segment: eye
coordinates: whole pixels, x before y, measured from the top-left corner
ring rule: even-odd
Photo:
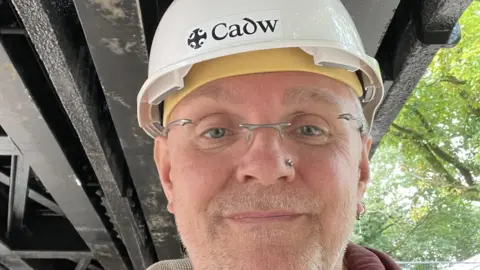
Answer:
[[[203,133],[203,136],[205,136],[212,139],[217,139],[221,138],[225,136],[227,132],[226,129],[222,128],[213,128],[208,130]]]
[[[301,135],[306,136],[320,136],[325,134],[325,132],[320,128],[315,126],[309,125],[305,126],[304,126],[297,128],[297,132]]]

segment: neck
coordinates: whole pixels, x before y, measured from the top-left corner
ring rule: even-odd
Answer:
[[[333,268],[332,270],[348,270],[348,268],[343,259],[343,257]]]
[[[332,270],[348,270],[347,263],[347,259],[346,261],[345,256],[346,246],[341,254],[337,262],[333,268]]]
[[[332,268],[330,269],[333,270],[348,270],[348,268],[346,264],[342,259]],[[213,269],[217,268],[212,265],[205,264],[205,265],[196,266],[194,267],[191,265],[190,264],[191,269],[198,270],[209,269]],[[189,264],[192,262],[188,261],[188,265]]]

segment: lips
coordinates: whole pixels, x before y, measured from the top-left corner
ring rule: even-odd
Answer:
[[[249,223],[264,222],[287,221],[295,219],[303,215],[304,214],[292,212],[276,211],[267,211],[269,212],[261,211],[251,211],[247,212],[236,213],[227,217],[227,219],[238,222],[245,222]]]

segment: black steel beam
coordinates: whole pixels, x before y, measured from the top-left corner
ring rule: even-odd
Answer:
[[[79,260],[75,268],[75,270],[86,270],[89,265],[91,261],[91,258],[83,258]]]
[[[91,260],[92,255],[90,252],[80,251],[56,251],[34,250],[12,250],[12,254],[19,257],[23,259],[67,259],[76,262],[86,258],[90,258]]]
[[[159,259],[178,258],[181,254],[180,244],[176,236],[176,230],[173,218],[166,209],[166,202],[153,161],[153,140],[146,135],[138,126],[136,115],[136,96],[147,75],[147,46],[140,12],[139,1],[94,1],[74,0],[75,5],[85,34],[112,117],[138,196],[141,200],[141,205]]]
[[[27,162],[62,209],[67,217],[88,246],[97,260],[107,269],[124,270],[128,269],[106,227],[97,213],[85,191],[79,184],[78,176],[67,159],[54,134],[27,90],[26,86],[20,77],[2,45],[0,49],[0,101],[0,123],[8,135],[12,137]]]
[[[30,167],[24,160],[23,156],[12,156],[9,189],[9,196],[7,218],[7,239],[11,242],[15,242],[22,233],[25,210],[28,193],[28,183]]]
[[[95,265],[91,264],[88,266],[88,269],[91,270],[103,270],[101,269]]]
[[[156,260],[152,257],[153,247],[146,242],[146,232],[142,229],[144,222],[132,209],[129,199],[125,194],[125,180],[129,178],[128,171],[124,168],[125,162],[118,137],[114,133],[103,96],[98,94],[102,91],[98,82],[93,68],[88,65],[88,53],[76,56],[74,51],[77,45],[66,33],[72,30],[64,23],[66,14],[57,11],[58,7],[52,4],[51,0],[13,0],[18,12],[37,51],[64,107],[75,129],[102,189],[99,193],[109,216],[126,248],[135,269],[144,270]],[[107,7],[115,8],[115,4],[108,2]],[[117,66],[112,61],[110,68]],[[114,12],[123,12],[120,8]],[[81,36],[81,31],[75,34]]]
[[[398,5],[401,0],[384,0],[380,1],[376,0],[364,0],[360,1],[356,0],[341,0],[351,16],[355,24],[362,39],[366,53],[372,56],[377,52],[379,46]]]
[[[23,29],[17,28],[0,28],[0,35],[25,35],[26,33],[27,32]]]
[[[5,136],[0,136],[0,155],[19,155],[20,153],[18,149],[11,139],[9,137]]]
[[[370,158],[379,146],[381,140],[413,91],[439,49],[443,47],[453,47],[459,42],[461,35],[458,20],[472,0],[432,0],[418,1],[402,0],[389,27],[376,56],[379,61],[384,76],[387,91],[384,100],[377,113],[372,130],[373,142]]]
[[[48,208],[59,215],[64,216],[64,214],[60,207],[55,203],[37,192],[33,190],[29,189],[28,192],[28,198],[42,205],[47,208]],[[0,172],[0,182],[8,186],[9,186],[9,177],[6,175]]]
[[[8,243],[13,250],[19,251],[23,250],[28,251],[32,250],[53,251],[61,251],[90,252],[90,250],[81,237],[81,235],[77,233],[71,223],[66,217],[60,216],[45,216],[42,212],[29,211],[25,221],[26,232],[20,240],[19,243]]]
[[[22,270],[34,270],[31,266],[26,263],[22,258],[14,254],[13,252],[4,242],[0,241],[0,265],[3,265],[9,269]]]

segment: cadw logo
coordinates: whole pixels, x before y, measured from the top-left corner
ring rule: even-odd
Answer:
[[[202,29],[198,28],[191,33],[187,41],[190,48],[197,49],[201,48],[207,38],[207,35]]]
[[[223,22],[217,23],[214,25],[210,24],[209,30],[206,32],[199,27],[192,31],[187,39],[187,43],[189,47],[196,50],[202,47],[208,43],[214,45],[211,43],[225,42],[229,40],[232,41],[240,38],[243,40],[251,38],[253,39],[265,37],[266,35],[277,34],[280,24],[279,19],[255,20],[245,16],[243,19],[234,23]]]

